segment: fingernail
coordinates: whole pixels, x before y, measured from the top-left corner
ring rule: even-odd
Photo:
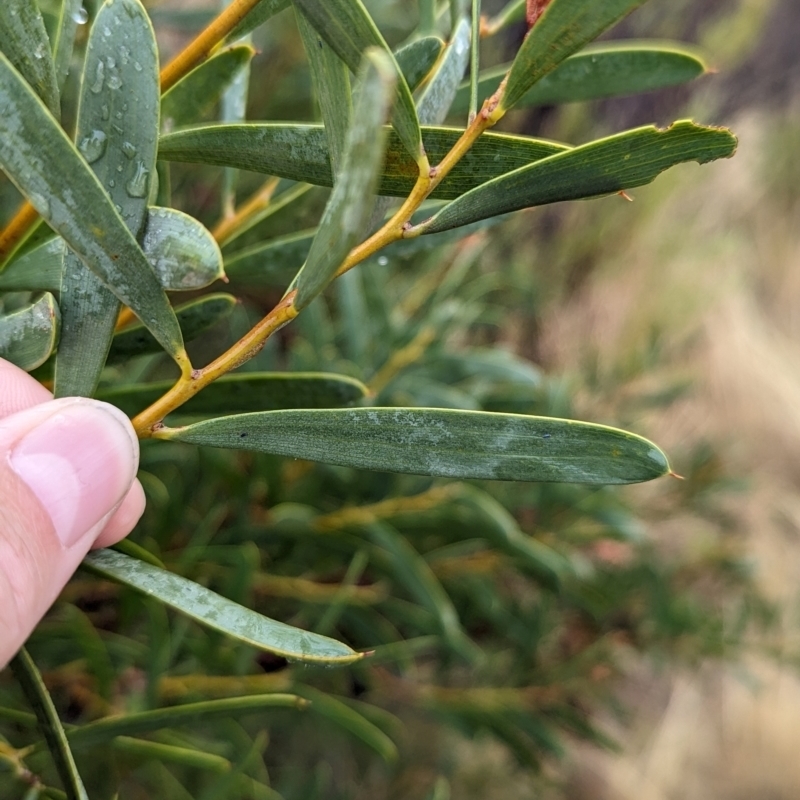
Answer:
[[[138,465],[138,443],[130,423],[122,412],[110,405],[93,400],[69,398],[53,402],[53,406],[62,405],[15,444],[10,456],[10,467],[36,496],[52,520],[57,536],[65,547],[70,547],[119,505],[133,482]]]

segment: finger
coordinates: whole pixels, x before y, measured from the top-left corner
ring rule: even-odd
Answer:
[[[33,378],[22,370],[7,361],[0,359],[0,419],[52,399],[52,394]]]
[[[0,420],[0,626],[0,667],[14,654],[49,607],[131,489],[138,464],[138,442],[128,419],[117,408],[101,402],[76,397],[47,402]]]
[[[145,506],[145,495],[141,484],[136,480],[117,510],[113,514],[100,534],[93,544],[93,549],[107,547],[117,543],[131,532],[143,514]]]

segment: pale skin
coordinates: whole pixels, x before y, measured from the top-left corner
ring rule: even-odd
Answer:
[[[135,476],[138,464],[138,441],[128,420],[119,410],[98,401],[76,398],[53,400],[51,393],[24,372],[0,358],[0,669],[5,666],[25,641],[91,548],[110,546],[130,533],[144,511],[144,492]]]

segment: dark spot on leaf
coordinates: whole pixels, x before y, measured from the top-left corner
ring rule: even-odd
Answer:
[[[240,433],[240,438],[244,438],[248,436],[247,432],[244,432]]]

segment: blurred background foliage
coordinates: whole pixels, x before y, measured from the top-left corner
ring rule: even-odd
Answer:
[[[634,125],[690,116],[731,126],[743,136],[738,158],[702,168],[684,165],[637,192],[633,205],[618,198],[532,210],[432,250],[396,250],[349,273],[245,368],[337,371],[367,382],[381,403],[483,409],[581,418],[629,427],[664,444],[685,480],[617,490],[557,485],[466,485],[143,441],[141,469],[149,507],[132,538],[171,568],[269,616],[339,638],[376,655],[353,668],[330,670],[288,664],[206,631],[123,588],[79,574],[29,644],[67,724],[196,701],[292,690],[313,702],[307,709],[262,709],[126,736],[110,729],[75,751],[91,797],[146,798],[408,798],[797,797],[800,780],[785,708],[800,696],[791,667],[798,662],[796,581],[800,517],[797,495],[797,326],[798,96],[800,65],[795,46],[800,14],[791,0],[652,1],[612,33],[614,38],[656,36],[696,43],[722,74],[654,95],[512,112],[501,128],[577,143]],[[316,117],[311,81],[293,17],[283,13],[255,33],[248,120],[296,120]],[[212,227],[221,215],[222,169],[174,164],[170,170],[174,204]],[[279,299],[284,275],[247,294],[228,320],[191,345],[198,363],[218,354]],[[326,192],[312,188],[231,243],[230,251],[314,225]],[[165,59],[217,11],[212,4],[148,2]],[[13,745],[32,724],[19,693],[5,674],[0,677],[0,734]],[[394,46],[416,25],[416,5],[399,0],[365,2]],[[486,42],[485,64],[509,61],[525,33],[522,25]],[[168,374],[162,357],[143,357],[123,369],[152,379]],[[5,220],[17,205],[13,189],[3,181],[0,207]],[[21,799],[25,792],[0,771],[0,796]],[[255,192],[263,178],[240,174],[239,197]],[[45,777],[51,768],[44,753],[26,761]]]

